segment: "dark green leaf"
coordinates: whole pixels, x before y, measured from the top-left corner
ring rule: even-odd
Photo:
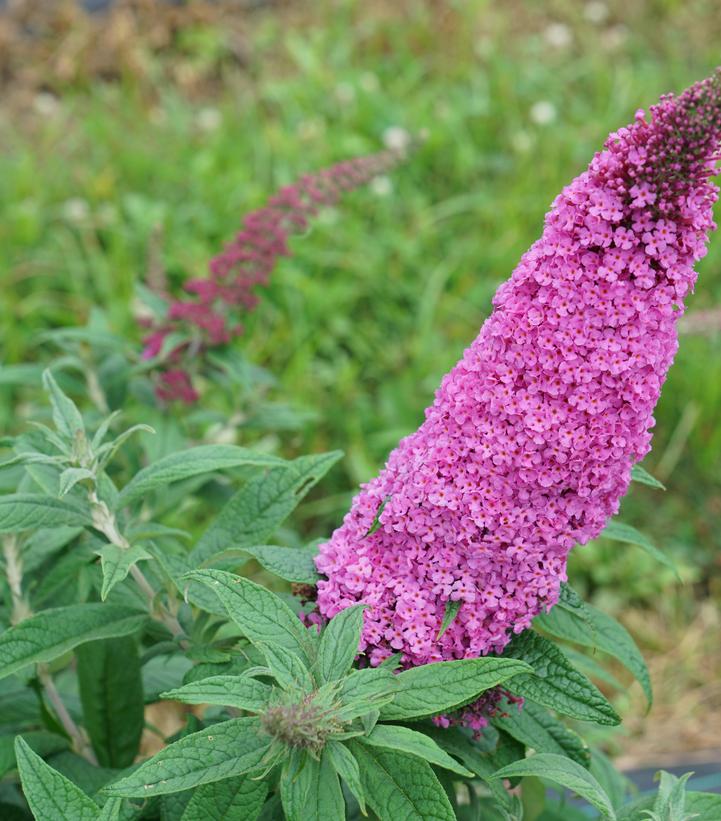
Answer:
[[[74,784],[43,761],[24,741],[21,736],[16,739],[16,758],[24,794],[36,819],[40,821],[67,821],[71,818],[75,821],[97,821],[99,810],[98,806]]]
[[[650,707],[653,697],[650,676],[643,657],[631,636],[625,628],[613,618],[587,604],[584,609],[584,619],[556,606],[536,619],[533,625],[558,638],[601,650],[616,658],[632,673],[642,686]]]
[[[344,721],[359,717],[392,701],[399,688],[398,677],[388,668],[366,668],[351,672],[348,676],[342,679],[338,697],[343,707],[340,712],[340,716]]]
[[[524,661],[486,657],[482,658],[438,662],[410,669],[397,675],[398,691],[393,701],[381,709],[381,720],[401,720],[431,716],[460,707],[475,699],[483,692],[523,673],[529,674],[523,678],[533,678],[532,667]]]
[[[222,780],[258,769],[269,747],[269,737],[262,732],[257,717],[232,719],[209,727],[201,731],[186,736],[166,747],[128,776],[107,786],[104,791],[110,795],[125,797],[144,797],[181,791],[198,785]]]
[[[84,425],[81,414],[72,400],[63,393],[49,370],[44,370],[43,375],[43,386],[50,396],[53,412],[53,421],[58,432],[73,443],[79,433],[84,432]]]
[[[511,691],[570,717],[606,725],[617,725],[620,719],[610,703],[588,678],[572,666],[559,647],[531,630],[528,630],[513,639],[504,651],[504,657],[523,659],[532,666],[536,675],[519,675],[506,684]]]
[[[240,821],[255,821],[263,806],[268,790],[268,782],[254,780],[246,776],[242,776],[202,785],[195,789],[180,821],[231,821],[236,818]]]
[[[493,719],[494,725],[536,752],[552,753],[566,756],[587,768],[590,764],[590,754],[588,748],[579,736],[567,728],[544,708],[527,699],[521,710],[514,705],[508,705],[504,715]]]
[[[459,599],[460,600],[450,600],[446,602],[442,624],[436,637],[436,641],[440,640],[457,616],[463,601]]]
[[[89,508],[71,499],[58,499],[42,494],[18,493],[0,497],[0,533],[18,532],[29,529],[49,528],[63,526],[88,526],[92,524]]]
[[[365,794],[361,783],[358,762],[345,744],[335,741],[328,741],[324,750],[328,760],[358,802],[362,812],[366,815]]]
[[[99,641],[89,642],[76,649],[77,671],[85,727],[88,732],[99,762],[102,766],[120,769],[131,765],[137,754],[144,725],[144,701],[140,662],[136,640],[132,637],[127,636]]]
[[[35,753],[44,758],[52,754],[68,748],[69,744],[67,738],[45,730],[23,732],[23,739]],[[0,779],[16,768],[15,749],[15,733],[0,736]]]
[[[337,774],[329,759],[328,754],[324,751],[321,760],[317,761],[308,755],[303,754],[299,769],[285,773],[281,780],[281,795],[287,821],[345,821],[345,804]]]
[[[262,467],[273,467],[285,464],[284,460],[274,456],[255,452],[245,448],[232,445],[202,445],[192,448],[172,453],[143,469],[122,489],[118,501],[118,506],[123,507],[143,497],[150,492],[171,483],[199,475],[225,469],[247,465]]]
[[[666,487],[658,480],[642,467],[639,465],[634,465],[632,469],[631,476],[632,480],[656,489],[666,490]]]
[[[231,547],[243,547],[263,544],[292,511],[306,494],[342,456],[341,452],[335,451],[325,454],[301,457],[281,467],[274,468],[263,475],[253,477],[229,500],[211,526],[203,535],[189,556],[196,566],[207,561],[217,554]]]
[[[128,548],[123,548],[114,544],[108,544],[95,551],[100,556],[103,578],[101,592],[101,598],[104,602],[113,587],[125,579],[133,566],[139,561],[153,558],[151,554],[140,545],[134,545]]]
[[[226,706],[253,712],[260,712],[266,708],[272,692],[271,687],[253,678],[245,676],[233,676],[219,675],[186,684],[182,687],[162,693],[161,697],[165,699],[172,699],[191,704],[208,704]]]
[[[366,605],[361,604],[349,607],[337,614],[324,629],[321,635],[316,668],[321,683],[334,681],[346,675],[351,668],[358,651],[363,621],[363,615]]]
[[[262,642],[268,644],[277,644],[297,654],[305,663],[309,664],[308,652],[310,647],[310,639],[300,620],[278,596],[265,588],[243,577],[219,570],[198,570],[185,575],[186,579],[201,582],[215,592],[231,618],[251,642]]]
[[[85,642],[128,635],[137,631],[146,620],[146,616],[131,608],[118,605],[91,603],[46,610],[14,626],[0,636],[0,678],[10,675],[30,664],[51,661]]]
[[[394,725],[376,725],[368,735],[359,739],[361,743],[376,747],[384,748],[410,754],[421,758],[429,763],[451,771],[465,777],[472,778],[474,773],[459,764],[431,739],[423,733],[406,727]]]
[[[293,548],[267,545],[249,547],[236,551],[229,551],[228,553],[238,552],[255,558],[263,568],[277,576],[288,581],[306,584],[315,584],[320,578],[315,566],[314,558],[317,554],[317,548]]]
[[[596,779],[584,768],[566,757],[552,754],[540,753],[530,757],[513,763],[495,773],[494,778],[499,779],[517,776],[535,776],[553,781],[570,790],[586,800],[599,810],[607,818],[615,821],[616,815],[610,800]]]
[[[388,494],[381,502],[377,510],[372,523],[365,535],[367,537],[377,532],[381,525],[380,518],[386,506],[392,497]]]
[[[356,741],[349,741],[349,747],[359,764],[362,785],[369,805],[382,821],[455,821],[455,816],[451,805],[441,784],[429,765],[416,757],[407,754],[369,747]]]
[[[267,665],[272,675],[282,689],[300,689],[306,693],[310,693],[314,689],[315,684],[309,670],[297,654],[286,649],[282,646],[257,642],[256,645],[265,657]]]

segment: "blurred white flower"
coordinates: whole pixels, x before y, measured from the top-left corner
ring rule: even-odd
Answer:
[[[584,5],[584,16],[586,20],[592,23],[597,24],[603,23],[608,18],[609,10],[607,5],[599,0],[592,0]]]
[[[547,125],[554,121],[556,117],[556,107],[549,101],[543,100],[535,103],[531,106],[529,114],[531,121],[538,125]]]
[[[87,219],[90,213],[90,208],[88,203],[85,199],[79,198],[70,198],[63,203],[61,207],[61,211],[63,218],[70,222],[79,223]]]
[[[54,94],[47,92],[40,92],[35,95],[33,102],[33,107],[38,114],[45,117],[53,116],[58,110],[60,106],[59,100]]]
[[[408,147],[411,141],[411,134],[404,128],[400,126],[392,126],[383,131],[383,142],[387,149],[402,151]]]
[[[370,183],[370,190],[376,195],[382,197],[388,196],[392,192],[393,188],[392,182],[388,176],[382,175],[373,179]]]
[[[335,96],[339,103],[343,105],[348,105],[354,101],[356,97],[356,92],[354,87],[352,84],[345,82],[338,83],[335,88]]]
[[[565,48],[571,44],[573,37],[571,29],[565,24],[556,22],[548,25],[543,34],[545,41],[551,46],[555,48]]]
[[[618,24],[607,29],[601,36],[601,42],[602,46],[611,51],[620,48],[627,40],[629,32],[627,27],[622,24]]]
[[[380,84],[377,75],[369,71],[363,73],[360,77],[359,84],[362,89],[367,92],[373,92],[379,89]]]
[[[217,130],[220,126],[222,122],[222,117],[221,113],[217,108],[209,107],[204,107],[198,113],[196,119],[197,126],[203,131],[210,132]]]

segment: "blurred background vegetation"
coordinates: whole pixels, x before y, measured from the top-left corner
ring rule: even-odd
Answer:
[[[176,291],[187,277],[203,275],[209,258],[236,232],[242,215],[300,174],[417,135],[424,143],[405,164],[324,214],[305,235],[292,239],[293,258],[283,259],[235,347],[274,378],[261,391],[274,399],[273,424],[247,425],[246,396],[229,389],[206,391],[196,419],[223,424],[234,441],[271,447],[286,455],[342,448],[347,457],[303,507],[295,524],[307,537],[327,534],[339,521],[357,484],[371,477],[399,438],[417,427],[439,381],[476,334],[496,289],[540,232],[544,213],[560,188],[583,170],[606,136],[668,90],[680,90],[721,63],[721,12],[717,0],[504,0],[393,0],[287,2],[87,2],[91,15],[74,3],[6,2],[0,4],[0,360],[7,367],[44,361],[53,349],[44,332],[94,322],[139,351],[136,286],[164,276]],[[716,236],[701,266],[677,358],[658,408],[654,450],[645,466],[669,486],[665,494],[637,485],[624,503],[624,518],[647,531],[680,568],[684,583],[636,547],[601,541],[573,553],[569,575],[579,589],[622,617],[649,653],[660,703],[645,721],[637,692],[628,695],[637,717],[616,747],[630,757],[719,746],[721,735],[721,237]],[[0,433],[19,429],[38,394],[15,370],[0,371]],[[682,737],[665,731],[676,717],[685,721]],[[179,411],[155,408],[155,424]],[[138,417],[151,413],[138,397]]]

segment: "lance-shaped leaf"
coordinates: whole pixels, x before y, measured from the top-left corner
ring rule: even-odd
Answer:
[[[282,689],[300,689],[309,694],[314,688],[315,684],[309,670],[297,654],[286,649],[281,646],[257,642],[256,645],[263,654],[270,672]]]
[[[632,469],[631,476],[632,480],[642,484],[644,484],[655,489],[666,490],[665,485],[653,476],[640,465],[634,465]]]
[[[70,499],[60,499],[42,494],[18,493],[0,497],[0,533],[18,532],[29,529],[51,528],[62,526],[88,526],[92,524],[91,514],[88,507]]]
[[[368,735],[358,739],[361,743],[369,745],[398,751],[419,757],[432,764],[451,771],[467,778],[472,778],[475,774],[461,765],[450,756],[430,738],[425,734],[403,726],[383,725],[376,725]]]
[[[35,753],[43,757],[68,749],[69,742],[66,737],[44,730],[36,730],[23,732],[23,739]],[[15,732],[11,734],[0,736],[0,779],[16,768],[15,747]],[[16,702],[14,711],[10,704],[1,704],[0,707],[5,715],[10,716],[11,712],[15,714],[11,718],[16,718],[19,711],[18,709],[20,705]],[[34,698],[28,687],[26,693],[30,698]]]
[[[199,541],[189,556],[196,566],[231,547],[243,547],[263,544],[293,510],[306,494],[342,456],[342,452],[334,451],[325,454],[301,457],[281,467],[272,469],[266,474],[251,478],[228,502]]]
[[[445,791],[428,763],[408,754],[370,747],[353,740],[348,744],[359,765],[362,785],[369,805],[381,819],[402,819],[406,821],[455,821],[456,817]]]
[[[132,764],[137,754],[144,725],[144,702],[140,660],[136,640],[132,637],[124,637],[86,643],[76,649],[77,669],[84,723],[101,766],[121,769]]]
[[[215,592],[228,614],[251,642],[261,642],[267,644],[276,644],[295,653],[308,665],[309,658],[310,639],[300,620],[279,597],[267,589],[243,577],[219,570],[197,570],[185,575],[184,579],[201,582]]]
[[[523,744],[537,752],[550,753],[567,756],[588,769],[591,762],[590,751],[579,735],[567,728],[544,708],[527,699],[521,710],[509,704],[503,715],[493,719],[493,725],[504,731]]]
[[[364,605],[355,605],[344,610],[337,614],[324,629],[321,636],[316,666],[317,674],[322,682],[330,682],[342,678],[349,671],[358,652],[363,620]]]
[[[171,483],[214,471],[242,466],[272,467],[286,464],[281,458],[257,452],[241,447],[232,445],[203,445],[170,454],[138,472],[135,476],[121,491],[118,501],[118,507],[123,507],[141,498],[150,492]]]
[[[590,803],[600,811],[605,818],[616,821],[616,815],[610,800],[597,780],[583,767],[563,756],[541,753],[513,763],[503,768],[494,774],[495,779],[530,776],[551,780],[570,790]]]
[[[615,520],[611,520],[606,526],[601,535],[602,537],[638,546],[642,548],[646,553],[668,568],[673,571],[677,579],[681,580],[678,570],[674,562],[654,545],[650,538],[635,528],[625,523]]]
[[[389,668],[366,668],[352,672],[341,680],[338,698],[343,706],[339,712],[339,718],[346,721],[362,716],[387,704],[392,701],[399,688],[398,678]]]
[[[15,747],[17,764],[20,775],[24,795],[29,804],[35,818],[44,821],[67,821],[71,818],[75,821],[97,821],[100,810],[97,804],[72,782],[47,764],[29,746],[22,738],[18,736]]]
[[[317,547],[313,546],[309,548],[293,548],[270,545],[259,545],[223,552],[222,558],[231,557],[235,554],[255,558],[262,567],[277,576],[291,582],[307,584],[315,584],[320,578],[313,559],[317,554]]]
[[[301,754],[302,760],[298,768],[287,769],[281,778],[281,796],[287,821],[345,821],[345,804],[337,774],[329,759],[328,754],[324,750],[320,762],[305,753]]]
[[[181,687],[161,693],[160,698],[171,699],[191,704],[207,704],[232,707],[253,712],[260,712],[267,707],[273,688],[251,677],[242,676],[218,675],[192,682]]]
[[[115,586],[126,578],[131,569],[138,561],[154,558],[142,545],[133,545],[127,548],[112,544],[107,544],[95,552],[100,556],[103,578],[101,590],[101,599],[105,601],[110,592]]]
[[[210,726],[199,732],[193,733],[167,746],[128,776],[106,786],[104,792],[110,795],[125,797],[145,797],[182,791],[203,784],[217,781],[251,772],[259,768],[269,746],[270,738],[260,728],[259,720],[254,717],[234,719]]]
[[[365,804],[366,802],[365,793],[362,786],[358,762],[345,744],[335,741],[328,741],[325,747],[325,752],[328,761],[335,769],[339,776],[343,780],[350,791],[357,800],[363,814],[367,815]]]
[[[559,647],[531,630],[528,630],[513,639],[504,651],[504,657],[523,659],[533,667],[535,675],[520,675],[508,683],[508,688],[515,693],[572,718],[608,725],[616,725],[620,723],[619,717],[609,702],[591,681],[572,666]]]
[[[532,680],[533,667],[525,662],[514,659],[505,659],[484,657],[475,659],[463,659],[433,663],[409,669],[397,675],[398,691],[393,701],[381,709],[381,720],[401,720],[431,716],[460,707],[475,699],[483,692],[523,673]]]
[[[255,821],[262,809],[268,790],[268,782],[255,780],[247,776],[242,776],[202,785],[195,789],[179,821],[224,821],[236,818],[245,821]]]
[[[0,678],[10,675],[30,664],[49,662],[85,642],[128,635],[137,631],[146,620],[147,616],[130,607],[109,604],[89,603],[45,610],[9,629],[0,636]]]
[[[649,672],[642,655],[628,631],[616,620],[590,605],[585,604],[582,617],[557,606],[536,618],[534,626],[556,637],[585,646],[598,649],[612,656],[622,663],[634,676],[641,685],[650,706],[653,700],[653,696]]]
[[[61,435],[72,443],[78,434],[84,432],[84,425],[82,417],[77,407],[71,399],[65,395],[58,385],[49,369],[43,372],[43,384],[50,397],[53,410],[53,420],[56,428]]]

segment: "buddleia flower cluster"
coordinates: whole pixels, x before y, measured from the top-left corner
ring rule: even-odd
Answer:
[[[654,407],[677,348],[676,325],[695,280],[694,263],[703,256],[718,190],[712,183],[721,132],[721,73],[717,73],[677,96],[666,95],[647,114],[639,109],[632,124],[611,134],[589,165],[554,201],[542,234],[494,297],[492,313],[458,364],[445,376],[422,425],[392,452],[382,473],[361,488],[344,520],[317,556],[319,613],[327,619],[357,602],[367,603],[361,649],[373,666],[399,651],[404,666],[501,652],[513,636],[528,628],[535,616],[556,604],[571,548],[597,537],[627,491],[632,467],[649,452]],[[446,630],[440,630],[450,607],[456,615]]]
[[[193,365],[206,349],[224,345],[243,332],[241,317],[254,309],[258,302],[257,289],[268,285],[270,275],[280,257],[291,255],[288,244],[289,236],[308,229],[309,221],[322,207],[336,204],[342,194],[359,187],[389,170],[403,158],[405,150],[390,149],[374,154],[353,158],[312,174],[306,174],[293,184],[283,188],[262,207],[245,216],[241,231],[209,264],[209,276],[189,280],[184,286],[187,296],[170,300],[166,317],[147,334],[144,340],[143,359],[152,359],[160,355],[170,339],[171,347],[158,371],[156,392],[160,400],[194,402],[199,398],[192,381]]]

